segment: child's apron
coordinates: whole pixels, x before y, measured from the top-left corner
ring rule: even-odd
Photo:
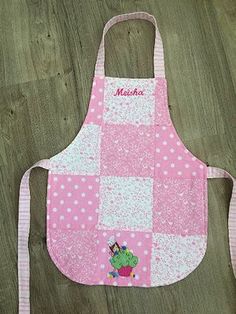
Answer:
[[[30,222],[30,201],[29,178],[32,168],[37,167],[48,169],[47,210],[47,246],[51,259],[62,273],[75,282],[92,285],[137,286],[146,287],[167,285],[179,281],[191,273],[201,262],[205,254],[207,246],[208,208],[207,178],[230,178],[233,182],[233,189],[229,213],[229,242],[233,271],[236,276],[236,196],[235,179],[223,169],[209,167],[190,152],[185,146],[177,133],[169,115],[162,42],[154,16],[144,12],[138,12],[116,16],[108,21],[104,29],[98,55],[88,111],[81,129],[70,145],[48,160],[39,161],[26,171],[22,179],[20,187],[18,241],[19,313],[30,313],[29,292],[29,259],[28,242]],[[130,78],[106,77],[104,73],[104,35],[113,24],[130,19],[146,19],[155,25],[154,70],[155,77],[138,79]]]

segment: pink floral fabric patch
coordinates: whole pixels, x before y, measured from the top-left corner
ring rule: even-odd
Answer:
[[[205,181],[201,179],[164,179],[162,180],[155,180],[154,185],[154,199],[153,222],[153,231],[166,234],[187,235],[202,235],[206,234],[206,199],[204,191],[205,191]]]
[[[154,127],[148,126],[139,126],[139,127],[131,125],[112,125],[104,124],[102,129],[101,154],[101,174],[109,176],[111,175],[120,176],[130,176],[137,177],[141,176],[152,177],[154,172]]]
[[[96,241],[97,237],[95,232],[79,230],[81,231],[55,229],[47,228],[47,245],[48,251],[53,261],[60,271],[66,276],[74,281],[82,283],[90,284],[94,283],[93,277],[96,272],[97,268],[97,245]]]

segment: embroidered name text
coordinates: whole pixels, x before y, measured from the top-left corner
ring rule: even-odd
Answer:
[[[115,93],[114,96],[140,96],[144,95],[144,94],[143,90],[139,90],[136,88],[132,89],[134,90],[127,89],[127,90],[123,88],[118,88]]]

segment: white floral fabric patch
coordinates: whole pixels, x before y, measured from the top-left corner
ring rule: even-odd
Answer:
[[[125,177],[101,176],[100,181],[100,199],[99,214],[98,229],[108,229],[150,231],[152,230],[152,225],[153,179],[149,178],[135,177]]]
[[[104,119],[105,123],[114,124],[128,124],[137,125],[141,124],[146,125],[153,125],[155,118],[155,79],[122,79],[122,86],[121,84],[121,80],[116,78],[106,78],[105,84],[104,101]]]
[[[55,166],[50,169],[58,173],[74,173],[82,175],[98,175],[100,172],[100,148],[101,130],[101,126],[93,124],[84,124],[80,130],[78,134],[69,146],[64,150],[51,158],[52,163]]]
[[[206,250],[207,242],[207,236],[181,236],[157,233],[153,233],[152,238],[153,243],[151,261],[151,286],[156,286],[167,285],[175,282],[184,278],[194,270],[199,264],[204,256]]]

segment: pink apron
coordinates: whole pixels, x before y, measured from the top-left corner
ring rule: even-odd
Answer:
[[[37,167],[48,169],[47,210],[47,248],[53,262],[64,275],[75,282],[92,285],[135,286],[148,287],[168,285],[187,277],[200,263],[206,253],[208,217],[207,178],[229,178],[234,182],[229,214],[229,240],[233,271],[236,276],[236,198],[235,179],[224,170],[208,166],[196,157],[186,148],[176,131],[168,110],[167,85],[165,74],[162,40],[154,17],[146,12],[136,12],[113,17],[107,23],[104,29],[101,43],[99,48],[88,111],[84,122],[79,132],[70,145],[48,160],[39,161],[26,171],[22,179],[20,187],[18,241],[19,313],[30,313],[29,288],[29,260],[28,243],[30,220],[30,201],[29,178],[32,168]],[[113,24],[130,19],[146,19],[155,25],[154,68],[155,77],[142,79],[109,77],[104,75],[104,35]]]

